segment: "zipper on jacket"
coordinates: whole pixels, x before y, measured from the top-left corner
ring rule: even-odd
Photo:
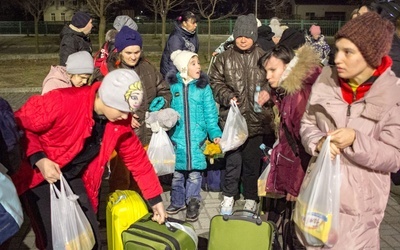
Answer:
[[[191,157],[192,159],[191,152],[190,133],[189,125],[190,123],[189,108],[189,104],[188,91],[189,85],[187,84],[183,84],[184,86],[184,94],[183,99],[185,126],[185,135],[187,154],[186,156],[187,160],[187,170],[192,170],[192,166]]]
[[[347,116],[349,117],[351,114],[351,107],[350,103],[347,107]]]
[[[288,161],[293,162],[291,163],[295,162],[292,160],[280,153],[278,153],[278,157],[277,160],[278,158],[277,164],[279,161],[279,157],[281,157],[287,160]]]

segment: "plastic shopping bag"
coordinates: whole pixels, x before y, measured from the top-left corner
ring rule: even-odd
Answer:
[[[267,181],[271,168],[271,164],[269,163],[258,179],[258,196],[266,196],[266,187]]]
[[[330,137],[328,136],[324,143],[314,166],[309,166],[301,187],[297,200],[293,219],[307,244],[313,246],[324,246],[332,247],[338,240],[339,211],[340,199],[340,158],[338,154],[334,160],[330,160]]]
[[[165,175],[173,173],[175,169],[176,157],[172,143],[169,137],[165,131],[161,127],[158,133],[153,133],[147,151],[148,156],[158,176]]]
[[[223,133],[220,142],[220,146],[223,153],[229,151],[234,150],[241,146],[247,139],[248,135],[248,131],[247,124],[245,118],[241,114],[239,109],[235,101],[231,101],[231,105],[223,131]]]
[[[91,226],[77,201],[78,196],[74,194],[64,177],[61,174],[60,183],[60,191],[54,184],[50,184],[51,208],[52,239],[53,243],[53,249],[73,250],[72,249],[88,250],[92,249],[95,244],[95,240]]]

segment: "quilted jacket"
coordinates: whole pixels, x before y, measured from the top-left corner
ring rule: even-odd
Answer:
[[[222,133],[218,125],[218,113],[211,89],[208,84],[206,75],[202,73],[200,79],[192,81],[185,85],[179,73],[170,72],[167,75],[166,81],[171,84],[170,88],[172,95],[171,107],[179,113],[180,117],[176,125],[171,132],[171,142],[175,145],[176,157],[176,170],[203,170],[207,167],[205,156],[202,147],[207,137],[211,140],[221,136]]]
[[[260,135],[273,133],[273,128],[272,119],[273,115],[272,108],[266,105],[261,113],[254,112],[254,94],[257,84],[263,89],[267,89],[267,82],[264,70],[258,66],[258,59],[265,53],[257,44],[249,50],[245,51],[240,50],[235,46],[231,47],[217,57],[209,73],[210,82],[216,102],[220,105],[220,125],[223,129],[230,107],[230,101],[233,97],[237,97],[239,103],[238,106],[247,123],[249,135],[249,137]]]
[[[86,86],[79,88],[71,88],[54,90],[43,96],[32,96],[15,114],[18,125],[24,130],[26,137],[26,155],[28,156],[41,151],[45,153],[49,159],[54,161],[60,165],[61,169],[69,163],[82,149],[86,138],[90,136],[94,122],[92,118],[95,96],[100,83],[99,82],[91,86]],[[116,150],[134,177],[146,199],[154,198],[163,192],[157,176],[140,142],[130,126],[130,119],[116,122],[108,122],[105,129],[99,155],[89,164],[82,177],[90,200],[95,210],[97,210],[99,190],[105,166],[115,148]],[[28,189],[33,188],[45,180],[38,168],[31,166],[26,158],[19,171],[11,177],[20,195]]]

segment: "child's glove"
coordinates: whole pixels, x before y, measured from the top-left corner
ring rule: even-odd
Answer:
[[[165,100],[162,96],[154,98],[149,107],[149,111],[152,112],[158,111],[162,109],[163,108],[165,104]]]

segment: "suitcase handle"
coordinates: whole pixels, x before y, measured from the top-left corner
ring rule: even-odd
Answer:
[[[242,219],[245,218],[248,220],[253,222],[257,224],[255,225],[262,225],[263,222],[259,216],[254,212],[250,210],[246,210],[242,209],[244,210],[235,210],[232,214],[232,215],[223,215],[223,220],[225,221],[229,221],[227,220],[232,219],[232,216],[233,216],[237,213],[244,212],[254,214],[251,217],[247,216],[246,217],[240,216]]]

